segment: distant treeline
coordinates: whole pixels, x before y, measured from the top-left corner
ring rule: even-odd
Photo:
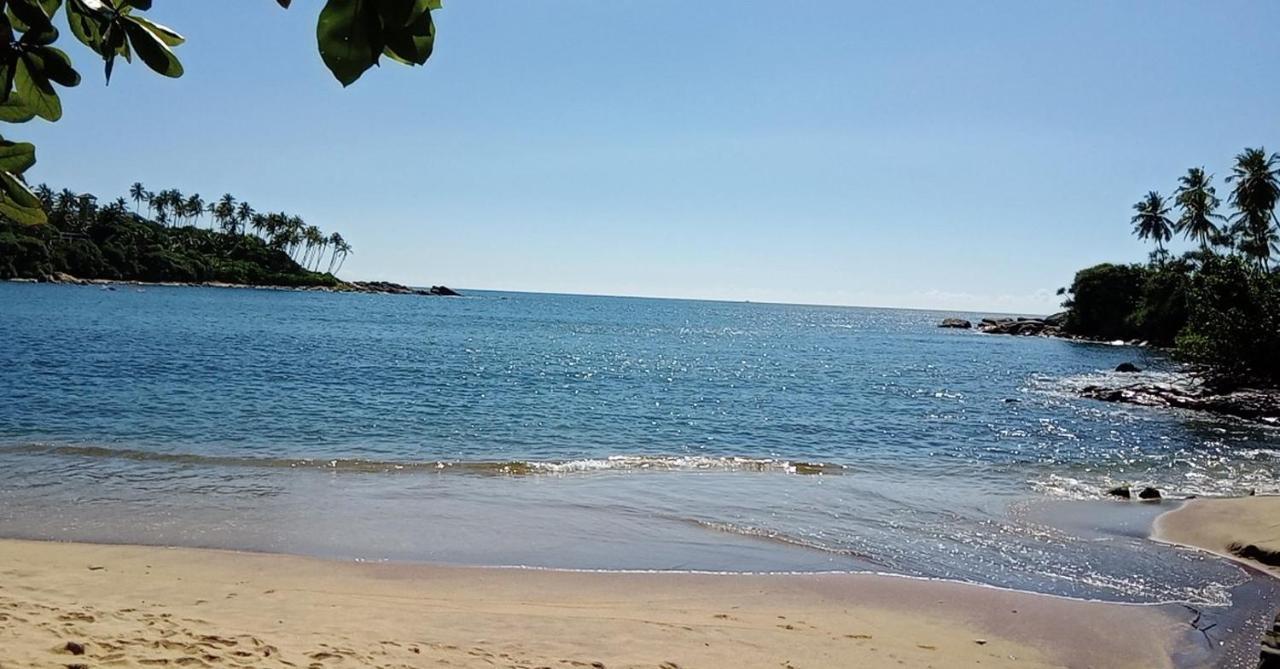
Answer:
[[[61,273],[84,279],[133,280],[155,282],[221,282],[254,285],[307,286],[335,286],[342,283],[334,276],[352,249],[339,233],[325,234],[296,216],[280,213],[261,213],[229,194],[207,204],[199,195],[184,195],[173,188],[153,193],[137,182],[130,188],[129,201],[122,197],[102,206],[95,195],[53,190],[43,184],[35,189],[50,220],[44,225],[21,224],[0,217],[0,278],[46,279]]]
[[[1210,175],[1202,168],[1191,168],[1179,181],[1172,204],[1154,190],[1135,205],[1131,221],[1135,234],[1156,244],[1147,264],[1102,264],[1080,271],[1068,289],[1066,330],[1075,334],[1106,339],[1137,339],[1172,348],[1181,358],[1204,365],[1213,380],[1229,385],[1247,384],[1280,385],[1280,273],[1273,268],[1273,257],[1280,254],[1280,237],[1275,210],[1280,194],[1280,155],[1257,148],[1238,154],[1226,182],[1232,186],[1228,199],[1229,215],[1219,213],[1221,203]],[[1196,248],[1174,259],[1164,246],[1177,233],[1196,243]]]

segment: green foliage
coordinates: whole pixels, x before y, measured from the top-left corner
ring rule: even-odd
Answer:
[[[140,183],[130,190],[139,209],[145,200],[149,209],[188,224],[168,226],[129,211],[123,198],[101,208],[94,196],[64,191],[57,193],[41,185],[37,190],[42,207],[49,212],[47,225],[28,225],[0,216],[0,278],[45,278],[59,272],[85,279],[132,280],[155,282],[213,282],[281,286],[338,286],[342,283],[331,272],[319,273],[327,250],[330,270],[352,250],[337,232],[326,236],[297,217],[284,214],[257,215],[245,202],[232,210],[233,196],[224,195],[218,206],[205,208],[199,195],[183,196],[175,190],[163,191],[164,197],[149,193]],[[217,230],[195,227],[205,212],[240,222]],[[252,227],[265,235],[245,234],[246,224],[258,220]]]
[[[1136,235],[1141,239],[1152,239],[1159,250],[1163,251],[1163,244],[1170,240],[1173,223],[1168,217],[1169,209],[1162,195],[1156,191],[1150,191],[1145,198],[1132,206],[1136,213],[1131,220]]]
[[[1136,308],[1127,320],[1135,333],[1135,338],[1147,341],[1155,345],[1166,346],[1174,344],[1176,338],[1187,322],[1188,314],[1188,295],[1190,282],[1190,265],[1180,262],[1157,265],[1147,268]]]
[[[1188,323],[1177,338],[1177,349],[1185,358],[1211,367],[1220,376],[1232,381],[1271,384],[1280,383],[1280,275],[1259,271],[1240,256],[1210,258],[1193,276],[1190,283]]]
[[[185,71],[174,50],[185,42],[181,34],[141,15],[152,8],[152,0],[65,0],[0,0],[0,122],[22,123],[38,117],[51,122],[59,120],[63,112],[58,87],[76,87],[82,79],[67,54],[55,46],[60,36],[53,19],[61,10],[74,37],[101,59],[109,83],[117,58],[132,62],[135,55],[151,70],[166,77],[181,77]],[[436,34],[431,12],[441,7],[440,0],[327,0],[317,21],[317,41],[322,60],[344,87],[352,84],[384,55],[403,64],[424,65],[431,54]],[[34,146],[0,140],[0,215],[18,223],[37,224],[47,221],[46,214],[21,177],[35,163]],[[276,0],[281,7],[289,8],[290,0]]]
[[[1268,154],[1260,147],[1247,149],[1236,157],[1231,176],[1226,180],[1235,184],[1229,201],[1236,211],[1232,218],[1232,233],[1241,252],[1254,260],[1262,267],[1268,267],[1273,247],[1277,244],[1278,238],[1273,226],[1276,221],[1274,210],[1280,195],[1280,154]]]
[[[1065,329],[1073,334],[1103,339],[1135,339],[1141,335],[1132,317],[1142,302],[1143,291],[1148,277],[1148,269],[1140,264],[1118,265],[1108,263],[1098,265],[1078,271],[1069,289],[1070,297],[1063,304],[1069,309]]]

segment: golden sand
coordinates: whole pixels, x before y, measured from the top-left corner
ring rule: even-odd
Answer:
[[[1090,603],[958,584],[865,575],[780,576],[594,573],[373,564],[221,551],[0,540],[0,667],[420,667],[825,669],[835,667],[1168,667],[1168,647],[1181,625],[1156,608]]]

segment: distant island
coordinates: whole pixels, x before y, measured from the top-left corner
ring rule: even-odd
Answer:
[[[339,232],[326,234],[300,217],[283,212],[262,213],[228,193],[208,203],[199,194],[185,195],[174,188],[153,192],[136,182],[130,189],[128,199],[120,197],[103,206],[95,195],[40,185],[34,191],[48,215],[48,224],[28,225],[0,215],[0,279],[70,283],[91,282],[131,282],[317,289],[334,291],[434,295],[458,295],[445,286],[418,289],[387,282],[346,282],[335,276],[353,249]]]

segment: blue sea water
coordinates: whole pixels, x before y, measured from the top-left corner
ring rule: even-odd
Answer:
[[[938,329],[939,312],[482,292],[458,299],[201,288],[0,285],[0,536],[221,547],[385,560],[567,568],[744,571],[871,571],[960,580],[1069,596],[1147,603],[1223,604],[1247,576],[1235,565],[1146,540],[1150,520],[1168,506],[1104,501],[1104,490],[1120,482],[1156,486],[1173,496],[1280,492],[1280,432],[1234,421],[1093,402],[1071,391],[1129,360],[1158,374],[1172,363],[1143,349]]]

